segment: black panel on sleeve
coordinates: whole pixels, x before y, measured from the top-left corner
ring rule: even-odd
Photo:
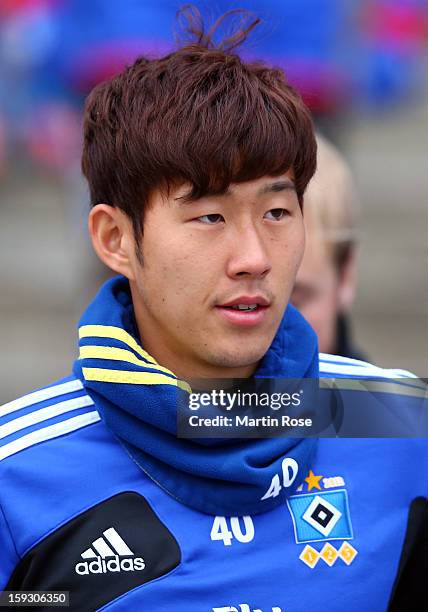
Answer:
[[[130,590],[166,574],[178,566],[181,560],[181,553],[177,542],[172,534],[156,515],[144,497],[134,492],[126,492],[114,496],[87,510],[60,527],[40,542],[25,555],[14,571],[5,590],[51,590],[70,591],[70,607],[57,609],[91,612]],[[43,608],[30,608],[37,611]]]

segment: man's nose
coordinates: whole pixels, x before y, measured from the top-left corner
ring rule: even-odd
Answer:
[[[227,270],[228,275],[234,278],[247,275],[256,278],[264,277],[268,274],[272,266],[266,246],[261,235],[254,226],[249,226],[243,231],[241,231],[231,238],[230,256],[228,261]]]

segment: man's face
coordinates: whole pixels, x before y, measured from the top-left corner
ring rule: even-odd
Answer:
[[[296,283],[291,296],[291,301],[308,321],[317,333],[320,351],[330,353],[335,351],[337,336],[337,318],[341,308],[341,295],[342,287],[338,272],[333,261],[332,255],[328,250],[321,231],[311,219],[310,215],[306,218],[307,244],[302,263],[297,274]]]
[[[243,377],[251,374],[271,344],[288,302],[304,249],[304,228],[301,210],[294,187],[293,176],[291,171],[279,177],[268,177],[233,185],[225,195],[205,197],[193,202],[178,199],[189,191],[187,184],[166,196],[156,192],[145,215],[141,252],[143,265],[136,258],[132,261],[133,275],[131,286],[136,317],[143,345],[158,361],[179,375],[190,377]]]

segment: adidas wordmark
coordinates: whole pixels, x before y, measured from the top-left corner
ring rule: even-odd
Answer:
[[[127,571],[141,571],[145,569],[145,563],[143,558],[139,557],[135,557],[132,551],[114,528],[110,528],[103,532],[103,536],[92,542],[92,546],[81,553],[81,557],[88,560],[77,563],[75,567],[75,572],[80,575],[99,574],[103,573]]]

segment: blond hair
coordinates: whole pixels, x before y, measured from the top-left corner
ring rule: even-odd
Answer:
[[[317,169],[314,176],[310,182],[304,196],[304,210],[305,218],[319,235],[331,252],[336,263],[341,266],[356,242],[357,237],[356,232],[357,218],[359,210],[359,199],[350,167],[343,156],[334,145],[321,136],[317,135],[318,150],[317,155]]]

